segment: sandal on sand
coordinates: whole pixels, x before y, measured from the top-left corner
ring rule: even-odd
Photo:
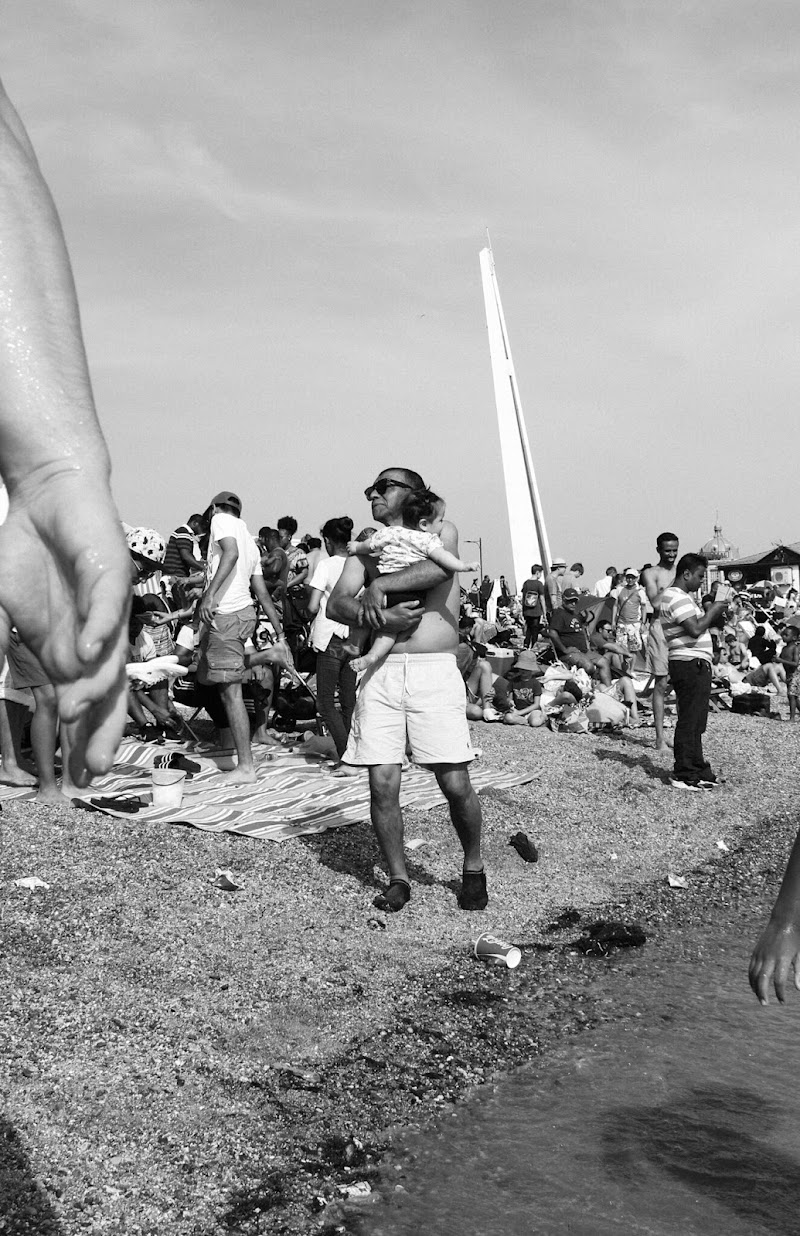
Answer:
[[[385,912],[396,912],[402,909],[411,898],[411,885],[404,880],[392,879],[389,883],[388,887],[373,900],[373,906]]]
[[[459,905],[462,910],[473,911],[484,910],[488,904],[488,896],[485,869],[478,872],[462,871],[462,888],[459,898]]]

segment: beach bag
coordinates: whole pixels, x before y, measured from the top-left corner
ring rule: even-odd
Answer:
[[[626,707],[618,700],[612,696],[598,691],[585,711],[591,725],[596,726],[606,725],[619,726],[624,725],[628,715]]]
[[[769,716],[771,710],[770,695],[753,692],[746,694],[732,696],[732,712],[747,715],[762,715]]]

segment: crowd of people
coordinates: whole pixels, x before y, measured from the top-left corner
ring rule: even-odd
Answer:
[[[71,269],[58,216],[23,123],[0,87],[0,207],[6,292],[0,306],[0,467],[8,492],[8,515],[0,534],[0,643],[9,656],[0,710],[3,777],[17,784],[36,784],[43,801],[64,801],[112,763],[126,714],[145,740],[185,725],[170,696],[169,681],[191,664],[221,736],[237,754],[231,778],[254,780],[251,741],[265,728],[278,674],[298,675],[302,655],[328,658],[316,667],[320,713],[326,709],[343,764],[368,769],[373,824],[387,863],[390,881],[375,903],[388,912],[401,910],[412,894],[405,863],[399,789],[406,752],[434,771],[464,855],[459,901],[464,910],[484,909],[489,899],[481,851],[481,809],[468,775],[472,753],[467,707],[527,724],[544,710],[535,684],[554,668],[559,675],[552,706],[572,711],[586,679],[598,700],[631,675],[635,659],[645,653],[658,746],[663,744],[664,697],[670,684],[677,701],[674,786],[694,792],[714,788],[714,776],[701,750],[714,673],[730,685],[796,693],[796,594],[759,608],[723,589],[696,601],[708,565],[700,555],[678,555],[678,538],[667,532],[658,538],[659,562],[638,572],[608,570],[591,595],[614,598],[611,615],[583,603],[582,564],[537,564],[517,599],[501,576],[497,592],[485,578],[461,605],[457,533],[436,496],[411,469],[387,468],[364,490],[375,523],[395,530],[402,566],[390,566],[388,541],[360,547],[348,518],[323,524],[324,544],[298,543],[288,516],[253,539],[241,518],[241,503],[234,491],[222,491],[165,542],[150,529],[121,530],[111,492],[109,456],[95,413]],[[764,1003],[770,983],[782,1001],[790,969],[800,987],[800,835],[767,928],[752,955],[751,985]],[[478,623],[494,626],[493,648],[519,644],[510,673],[498,674]],[[245,682],[261,682],[262,717],[253,730],[243,700]],[[25,768],[20,742],[29,691],[34,769]],[[363,677],[354,692],[345,680],[360,660]],[[56,741],[62,750],[62,785],[55,778]],[[387,637],[373,656],[364,636]],[[514,695],[513,673],[529,676]],[[439,539],[420,542],[399,529]]]

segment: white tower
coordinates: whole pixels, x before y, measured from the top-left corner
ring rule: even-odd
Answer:
[[[525,423],[497,281],[491,246],[480,251],[480,260],[505,484],[516,586],[518,590],[529,575],[532,563],[540,562],[547,573],[551,564],[550,549],[533,466]]]

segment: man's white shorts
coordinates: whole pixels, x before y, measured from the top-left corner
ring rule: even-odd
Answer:
[[[466,689],[453,654],[412,654],[392,653],[373,670],[367,671],[360,685],[348,742],[342,761],[357,765],[401,764],[405,754],[407,736],[415,761],[421,764],[463,764],[474,758],[466,715]]]

